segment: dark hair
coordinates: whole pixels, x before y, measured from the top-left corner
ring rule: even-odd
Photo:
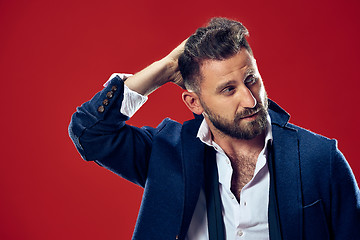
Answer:
[[[201,63],[205,60],[223,60],[233,56],[243,47],[252,55],[252,51],[245,37],[248,36],[248,30],[239,22],[224,18],[212,18],[207,26],[198,28],[194,34],[190,36],[185,45],[184,52],[180,55],[178,63],[179,65],[179,69],[184,80],[185,86],[188,90],[192,90],[199,93],[199,86],[201,78],[200,67]]]

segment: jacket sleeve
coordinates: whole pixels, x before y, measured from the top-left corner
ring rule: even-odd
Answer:
[[[69,128],[69,135],[83,159],[87,161],[94,161],[100,165],[110,170],[124,178],[141,186],[144,186],[146,180],[148,161],[150,155],[152,144],[152,139],[158,130],[157,128],[153,128],[147,127],[139,128],[124,124],[129,118],[120,112],[121,105],[123,100],[124,84],[120,77],[116,75],[107,85],[103,90],[98,93],[89,101],[82,104],[72,116]]]
[[[339,240],[346,239],[360,239],[360,192],[355,178],[350,167],[344,157],[335,144],[334,143],[333,156],[331,164],[331,179],[332,179],[330,188],[331,190],[331,215],[332,233],[333,239]]]

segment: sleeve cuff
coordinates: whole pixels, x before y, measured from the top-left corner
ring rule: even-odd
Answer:
[[[132,90],[125,85],[124,86],[124,96],[120,110],[120,113],[130,118],[134,115],[139,108],[147,101],[148,97],[140,94]],[[109,84],[110,80],[117,76],[118,76],[122,79],[132,76],[132,74],[114,73],[104,85],[104,87],[105,87]]]
[[[146,96],[144,96],[132,90],[125,85],[124,86],[124,96],[120,111],[122,114],[127,116],[130,118],[134,115],[137,110],[147,101],[148,97]]]

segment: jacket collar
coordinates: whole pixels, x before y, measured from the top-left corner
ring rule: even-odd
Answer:
[[[269,99],[268,104],[269,102],[269,109],[268,111],[270,115],[272,124],[275,124],[282,127],[285,127],[287,123],[288,123],[290,119],[290,115],[276,103],[273,101]]]

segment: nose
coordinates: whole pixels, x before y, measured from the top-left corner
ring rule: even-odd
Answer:
[[[256,98],[254,96],[250,90],[250,89],[245,86],[244,85],[242,92],[241,90],[240,95],[241,103],[240,103],[243,108],[254,108],[256,106],[257,102]]]

